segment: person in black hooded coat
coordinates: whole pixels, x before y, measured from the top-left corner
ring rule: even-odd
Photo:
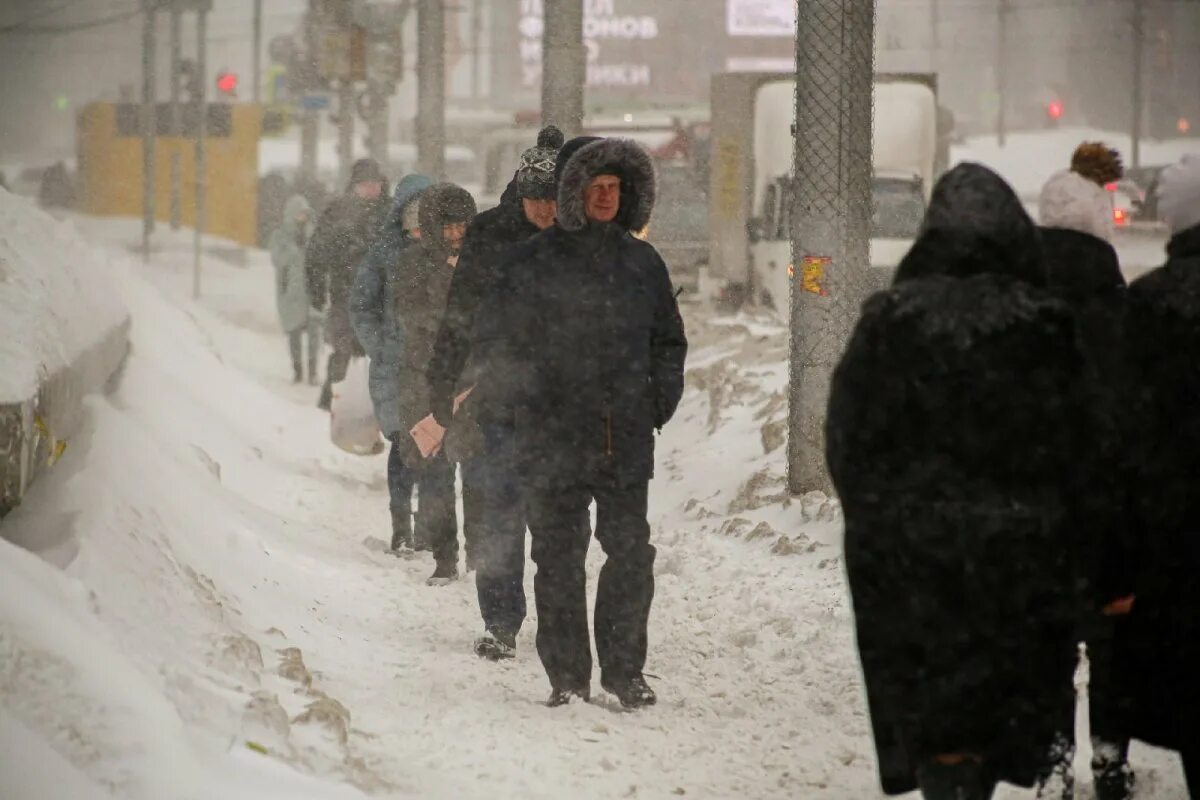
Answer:
[[[1200,469],[1200,157],[1190,156],[1162,172],[1158,198],[1161,211],[1171,232],[1165,265],[1135,280],[1130,287],[1129,353],[1141,388],[1135,408],[1137,427],[1134,452],[1140,478],[1137,486],[1146,535],[1125,635],[1117,640],[1120,681],[1130,696],[1130,733],[1140,741],[1181,752],[1191,798],[1200,798],[1200,685],[1195,676],[1200,657],[1200,497],[1196,482]]]
[[[1078,562],[1083,537],[1102,518],[1081,501],[1088,479],[1073,455],[1105,429],[1091,393],[1071,311],[1046,290],[1037,231],[1010,186],[982,165],[963,164],[946,173],[935,187],[921,234],[899,267],[893,287],[869,299],[833,378],[826,427],[827,461],[845,512],[845,557],[883,790],[891,796],[920,788],[926,798],[988,799],[999,780],[1032,786],[1060,721],[1061,691],[1058,685],[1085,599],[1086,572]]]
[[[549,125],[539,133],[536,145],[522,153],[521,165],[496,208],[480,213],[468,228],[460,261],[454,272],[446,308],[427,373],[434,417],[444,427],[450,430],[447,448],[456,450],[462,465],[464,527],[475,531],[466,537],[478,545],[468,556],[468,569],[475,568],[477,596],[486,631],[474,642],[477,655],[495,660],[511,658],[528,609],[524,592],[525,524],[514,466],[511,416],[489,404],[487,385],[481,385],[476,370],[468,367],[475,317],[481,302],[491,291],[507,251],[553,224],[556,212],[555,158],[563,143],[562,132]],[[472,392],[455,421],[454,396],[471,386]]]
[[[654,554],[647,517],[648,485],[654,466],[654,433],[671,419],[682,394],[687,341],[666,266],[653,247],[631,235],[647,226],[655,199],[654,167],[648,154],[633,141],[614,139],[567,142],[559,156],[558,220],[555,226],[511,250],[492,298],[481,307],[475,340],[507,408],[513,409],[518,456],[537,571],[535,589],[538,620],[537,648],[552,685],[551,706],[589,697],[592,667],[588,627],[585,560],[590,540],[589,504],[597,501],[597,536],[608,558],[600,577],[595,610],[595,634],[603,687],[617,695],[624,706],[639,707],[656,702],[644,678],[648,620],[654,589]]]

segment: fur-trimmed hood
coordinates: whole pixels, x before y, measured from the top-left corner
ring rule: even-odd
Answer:
[[[630,139],[608,138],[589,143],[570,156],[562,170],[558,193],[558,225],[566,231],[580,231],[589,224],[585,212],[584,192],[591,181],[599,175],[617,175],[621,180],[620,209],[614,223],[627,231],[634,232],[644,229],[649,223],[656,199],[657,186],[655,172],[651,157],[643,147]]]

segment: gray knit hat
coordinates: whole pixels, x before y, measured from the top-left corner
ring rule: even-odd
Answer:
[[[1176,234],[1200,224],[1200,154],[1188,154],[1181,161],[1164,169],[1160,177],[1157,196],[1160,215],[1166,223],[1171,233]]]
[[[557,197],[557,187],[555,177],[555,166],[558,153],[564,142],[564,135],[555,125],[548,125],[539,132],[536,145],[523,152],[517,174],[517,195],[522,198],[550,200]]]

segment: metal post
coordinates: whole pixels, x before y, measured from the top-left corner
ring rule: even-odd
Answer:
[[[1002,147],[1006,145],[1006,124],[1008,53],[1007,38],[1008,34],[1009,0],[998,0],[996,71],[998,101],[996,122],[998,144]]]
[[[301,114],[300,143],[301,150],[299,175],[303,184],[316,180],[319,130],[318,110],[305,107]],[[304,93],[312,93],[318,86],[318,33],[317,0],[309,0],[309,7],[305,18],[304,41],[304,72],[306,77]]]
[[[791,298],[789,430],[789,488],[793,493],[831,490],[825,463],[824,425],[832,372],[846,345],[862,299],[869,290],[869,229],[871,214],[872,112],[875,13],[874,3],[857,0],[799,0],[796,52],[796,105],[791,226],[793,277]]]
[[[1145,23],[1145,11],[1144,0],[1133,0],[1133,14],[1132,79],[1133,83],[1132,100],[1133,105],[1131,123],[1131,150],[1130,157],[1132,168],[1140,167],[1142,130],[1144,113],[1144,81],[1143,77],[1144,65]]]
[[[171,135],[175,140],[171,149],[170,162],[170,226],[172,230],[180,230],[182,213],[181,206],[182,183],[181,172],[182,124],[181,91],[181,68],[182,56],[181,25],[182,13],[177,4],[173,3],[170,10],[170,60],[171,64],[170,85],[170,127]]]
[[[586,53],[583,36],[584,0],[557,0],[544,4],[542,97],[542,112],[543,124],[555,124],[569,136],[579,135],[583,127],[585,82],[586,78]]]
[[[150,250],[150,239],[154,229],[156,206],[155,202],[156,178],[155,166],[157,129],[156,108],[156,70],[156,0],[143,0],[143,37],[142,60],[143,84],[141,119],[143,162],[143,224],[142,247],[143,258],[148,261]]]
[[[444,174],[445,122],[445,20],[443,0],[418,0],[418,94],[416,128],[418,170],[436,179]]]
[[[252,56],[253,61],[252,72],[252,101],[256,104],[261,103],[261,58],[263,27],[263,0],[254,0],[253,19],[253,33]]]
[[[338,147],[340,181],[343,185],[348,180],[354,158],[353,148],[354,130],[354,122],[356,113],[355,95],[353,82],[347,79],[339,80],[337,117],[338,123]]]
[[[206,168],[205,141],[207,122],[207,92],[206,51],[207,11],[202,9],[197,13],[197,51],[196,62],[198,95],[197,102],[197,116],[194,161],[195,175],[195,215],[193,259],[193,298],[199,299],[201,292],[201,268],[202,240],[206,223],[206,185],[207,181]]]
[[[389,100],[386,84],[381,76],[373,76],[368,80],[367,96],[368,108],[367,133],[368,151],[370,156],[386,169],[389,163],[388,150],[388,132]]]

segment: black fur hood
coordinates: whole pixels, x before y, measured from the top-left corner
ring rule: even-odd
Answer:
[[[570,156],[562,171],[558,192],[558,225],[566,231],[580,231],[588,224],[584,204],[584,190],[596,176],[608,174],[619,176],[622,184],[620,209],[615,222],[626,231],[636,232],[645,228],[649,223],[656,199],[657,183],[652,159],[643,147],[630,139],[608,138],[591,142]]]

